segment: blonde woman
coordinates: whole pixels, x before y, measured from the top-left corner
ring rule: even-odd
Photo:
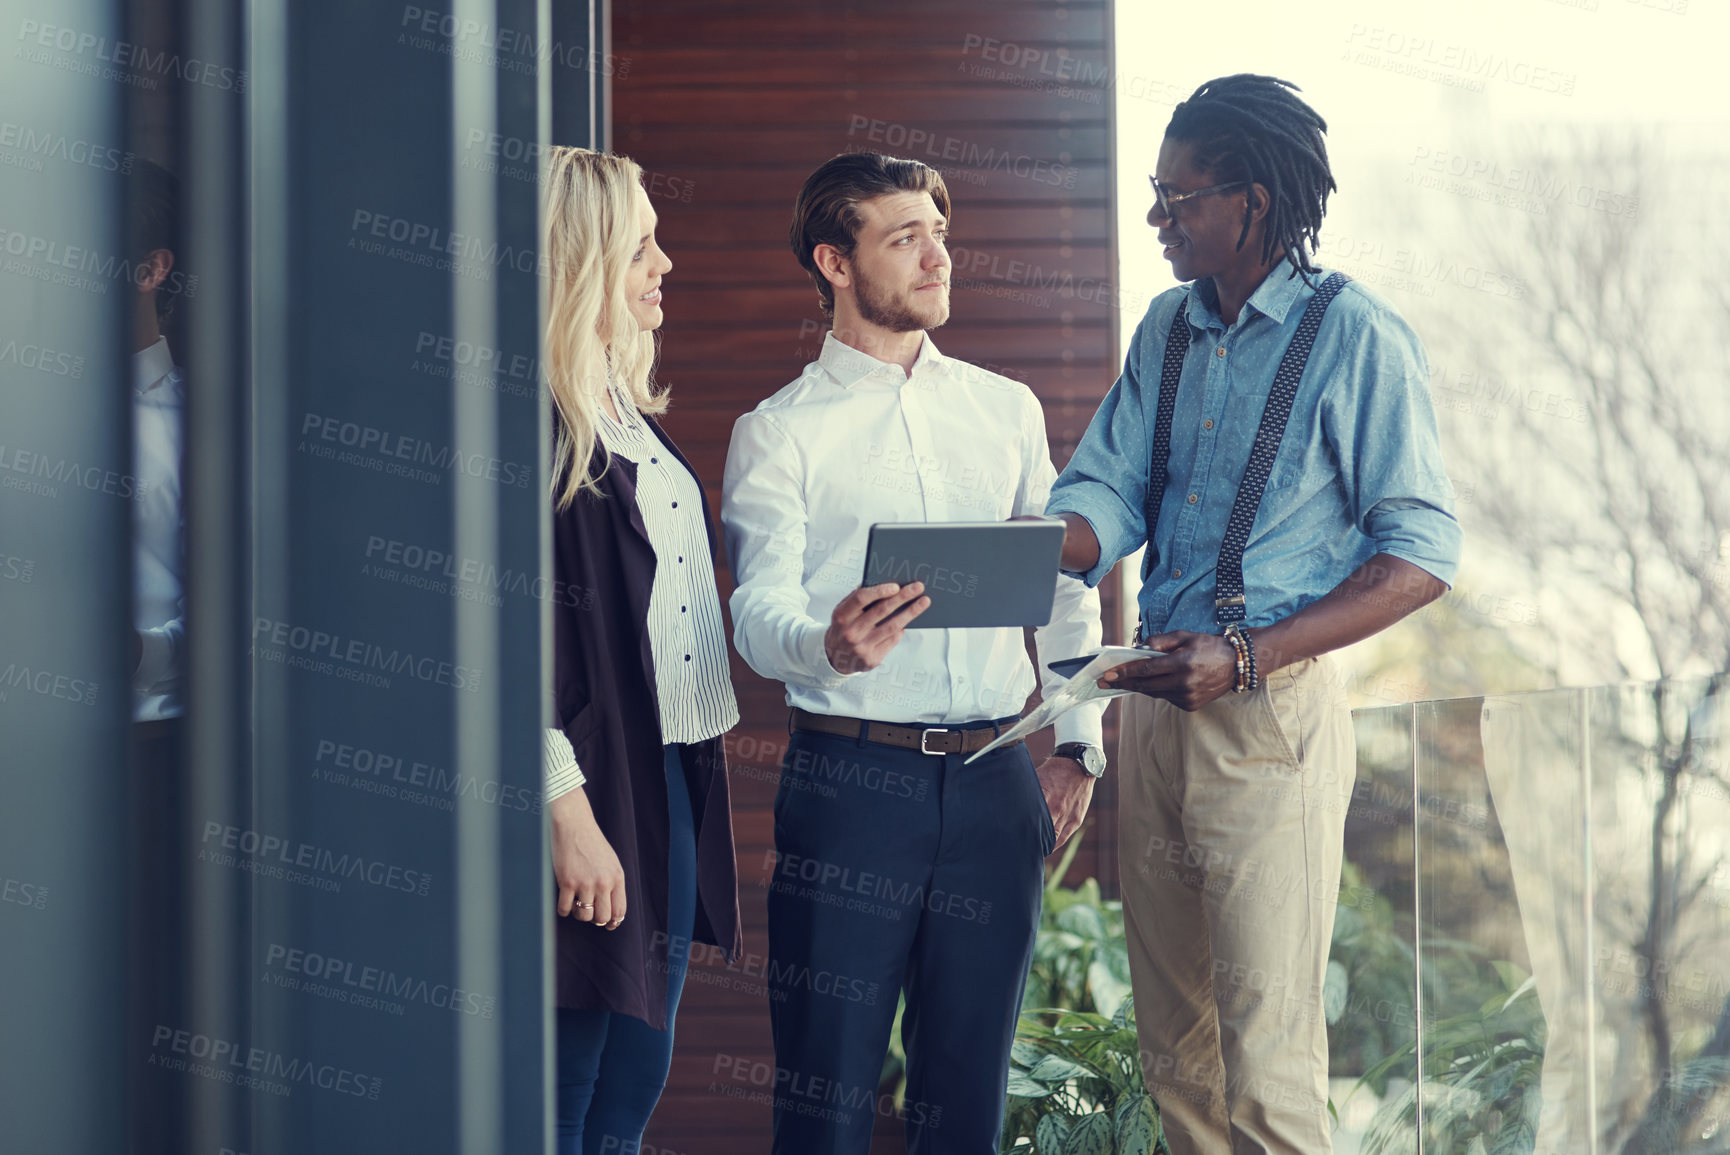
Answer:
[[[735,863],[722,735],[738,721],[711,555],[713,533],[702,491],[692,469],[656,421],[668,403],[651,385],[663,279],[673,266],[655,240],[656,218],[634,161],[588,150],[558,146],[548,154],[542,243],[548,269],[545,365],[557,414],[554,486],[555,614],[555,730],[549,732],[547,793],[557,891],[556,962],[559,1153],[566,1155],[635,1150],[665,1083],[673,1044],[673,1024],[692,942],[717,944],[732,961],[741,949]]]

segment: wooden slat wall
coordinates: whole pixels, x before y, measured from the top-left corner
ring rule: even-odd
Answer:
[[[670,258],[661,380],[673,390],[672,433],[694,462],[714,510],[733,420],[794,377],[818,353],[824,328],[815,293],[786,245],[791,203],[805,175],[837,152],[866,148],[926,159],[944,171],[954,203],[952,321],[936,335],[943,350],[1026,382],[1044,401],[1054,461],[1060,469],[1115,376],[1117,324],[1110,155],[1110,0],[799,0],[725,4],[704,0],[612,0],[612,147],[644,165]],[[734,660],[743,720],[729,740],[748,957],[732,967],[698,953],[680,1010],[672,1075],[643,1151],[714,1155],[766,1151],[773,1061],[764,984],[766,855],[772,846],[772,804],[786,735],[783,691]],[[1094,875],[1115,891],[1114,791],[1109,778],[1098,794],[1071,880]],[[874,1153],[903,1151],[899,1120],[881,1116]],[[731,578],[719,558],[723,604],[732,591]],[[1107,622],[1116,621],[1115,591],[1107,589]]]

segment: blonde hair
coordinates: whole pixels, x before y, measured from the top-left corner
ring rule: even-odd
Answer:
[[[594,491],[609,462],[598,436],[598,421],[609,376],[640,412],[655,415],[666,412],[667,398],[654,394],[652,372],[657,350],[654,333],[640,329],[626,300],[625,277],[639,244],[636,190],[641,185],[641,168],[628,158],[576,147],[554,146],[546,151],[543,172],[542,250],[546,271],[544,365],[558,420],[552,487],[561,511],[584,489]]]

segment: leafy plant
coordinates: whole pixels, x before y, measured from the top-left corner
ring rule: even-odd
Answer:
[[[1125,998],[1112,1016],[1053,1008],[1024,1009],[1012,1051],[1002,1151],[1053,1155],[1152,1155],[1166,1152],[1158,1109],[1143,1083],[1131,999]]]
[[[1060,885],[1078,849],[1078,838],[1072,839],[1045,887],[1040,931],[1036,937],[1033,960],[1023,999],[1023,1006],[1097,1012],[1110,1018],[1130,995],[1130,977],[1121,901],[1103,901],[1097,881],[1091,877],[1073,890]]]
[[[1095,878],[1071,890],[1060,886],[1080,844],[1076,837],[1054,869],[1045,889],[1042,917],[1011,1058],[1002,1151],[1040,1155],[1152,1155],[1166,1152],[1158,1109],[1143,1081],[1133,1011],[1121,902],[1102,900]]]
[[[1389,1078],[1413,1078],[1416,1068],[1409,1049],[1414,1039],[1417,971],[1410,915],[1400,916],[1391,902],[1366,884],[1360,867],[1348,861],[1344,865],[1322,1001],[1330,1033],[1330,1068],[1337,1076],[1379,1071],[1375,1078],[1364,1077],[1376,1096],[1385,1097]],[[1404,1048],[1406,1062],[1389,1064],[1383,1061]]]
[[[1362,1150],[1364,1155],[1403,1155],[1419,1151],[1419,1095],[1422,1097],[1422,1149],[1478,1155],[1526,1155],[1534,1149],[1541,1100],[1539,1084],[1545,1048],[1546,1024],[1537,1000],[1535,981],[1516,965],[1501,960],[1492,964],[1503,987],[1473,1012],[1425,1023],[1422,1079],[1378,1109]],[[1362,1076],[1362,1085],[1382,1080],[1397,1066],[1411,1067],[1416,1055],[1415,1043],[1404,1046]]]

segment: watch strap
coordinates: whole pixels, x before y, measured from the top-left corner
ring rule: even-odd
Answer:
[[[1053,748],[1053,756],[1068,758],[1080,764],[1089,775],[1096,778],[1103,777],[1104,763],[1103,751],[1099,747],[1083,742],[1067,742]],[[1091,750],[1100,767],[1099,772],[1095,772],[1087,755]]]

